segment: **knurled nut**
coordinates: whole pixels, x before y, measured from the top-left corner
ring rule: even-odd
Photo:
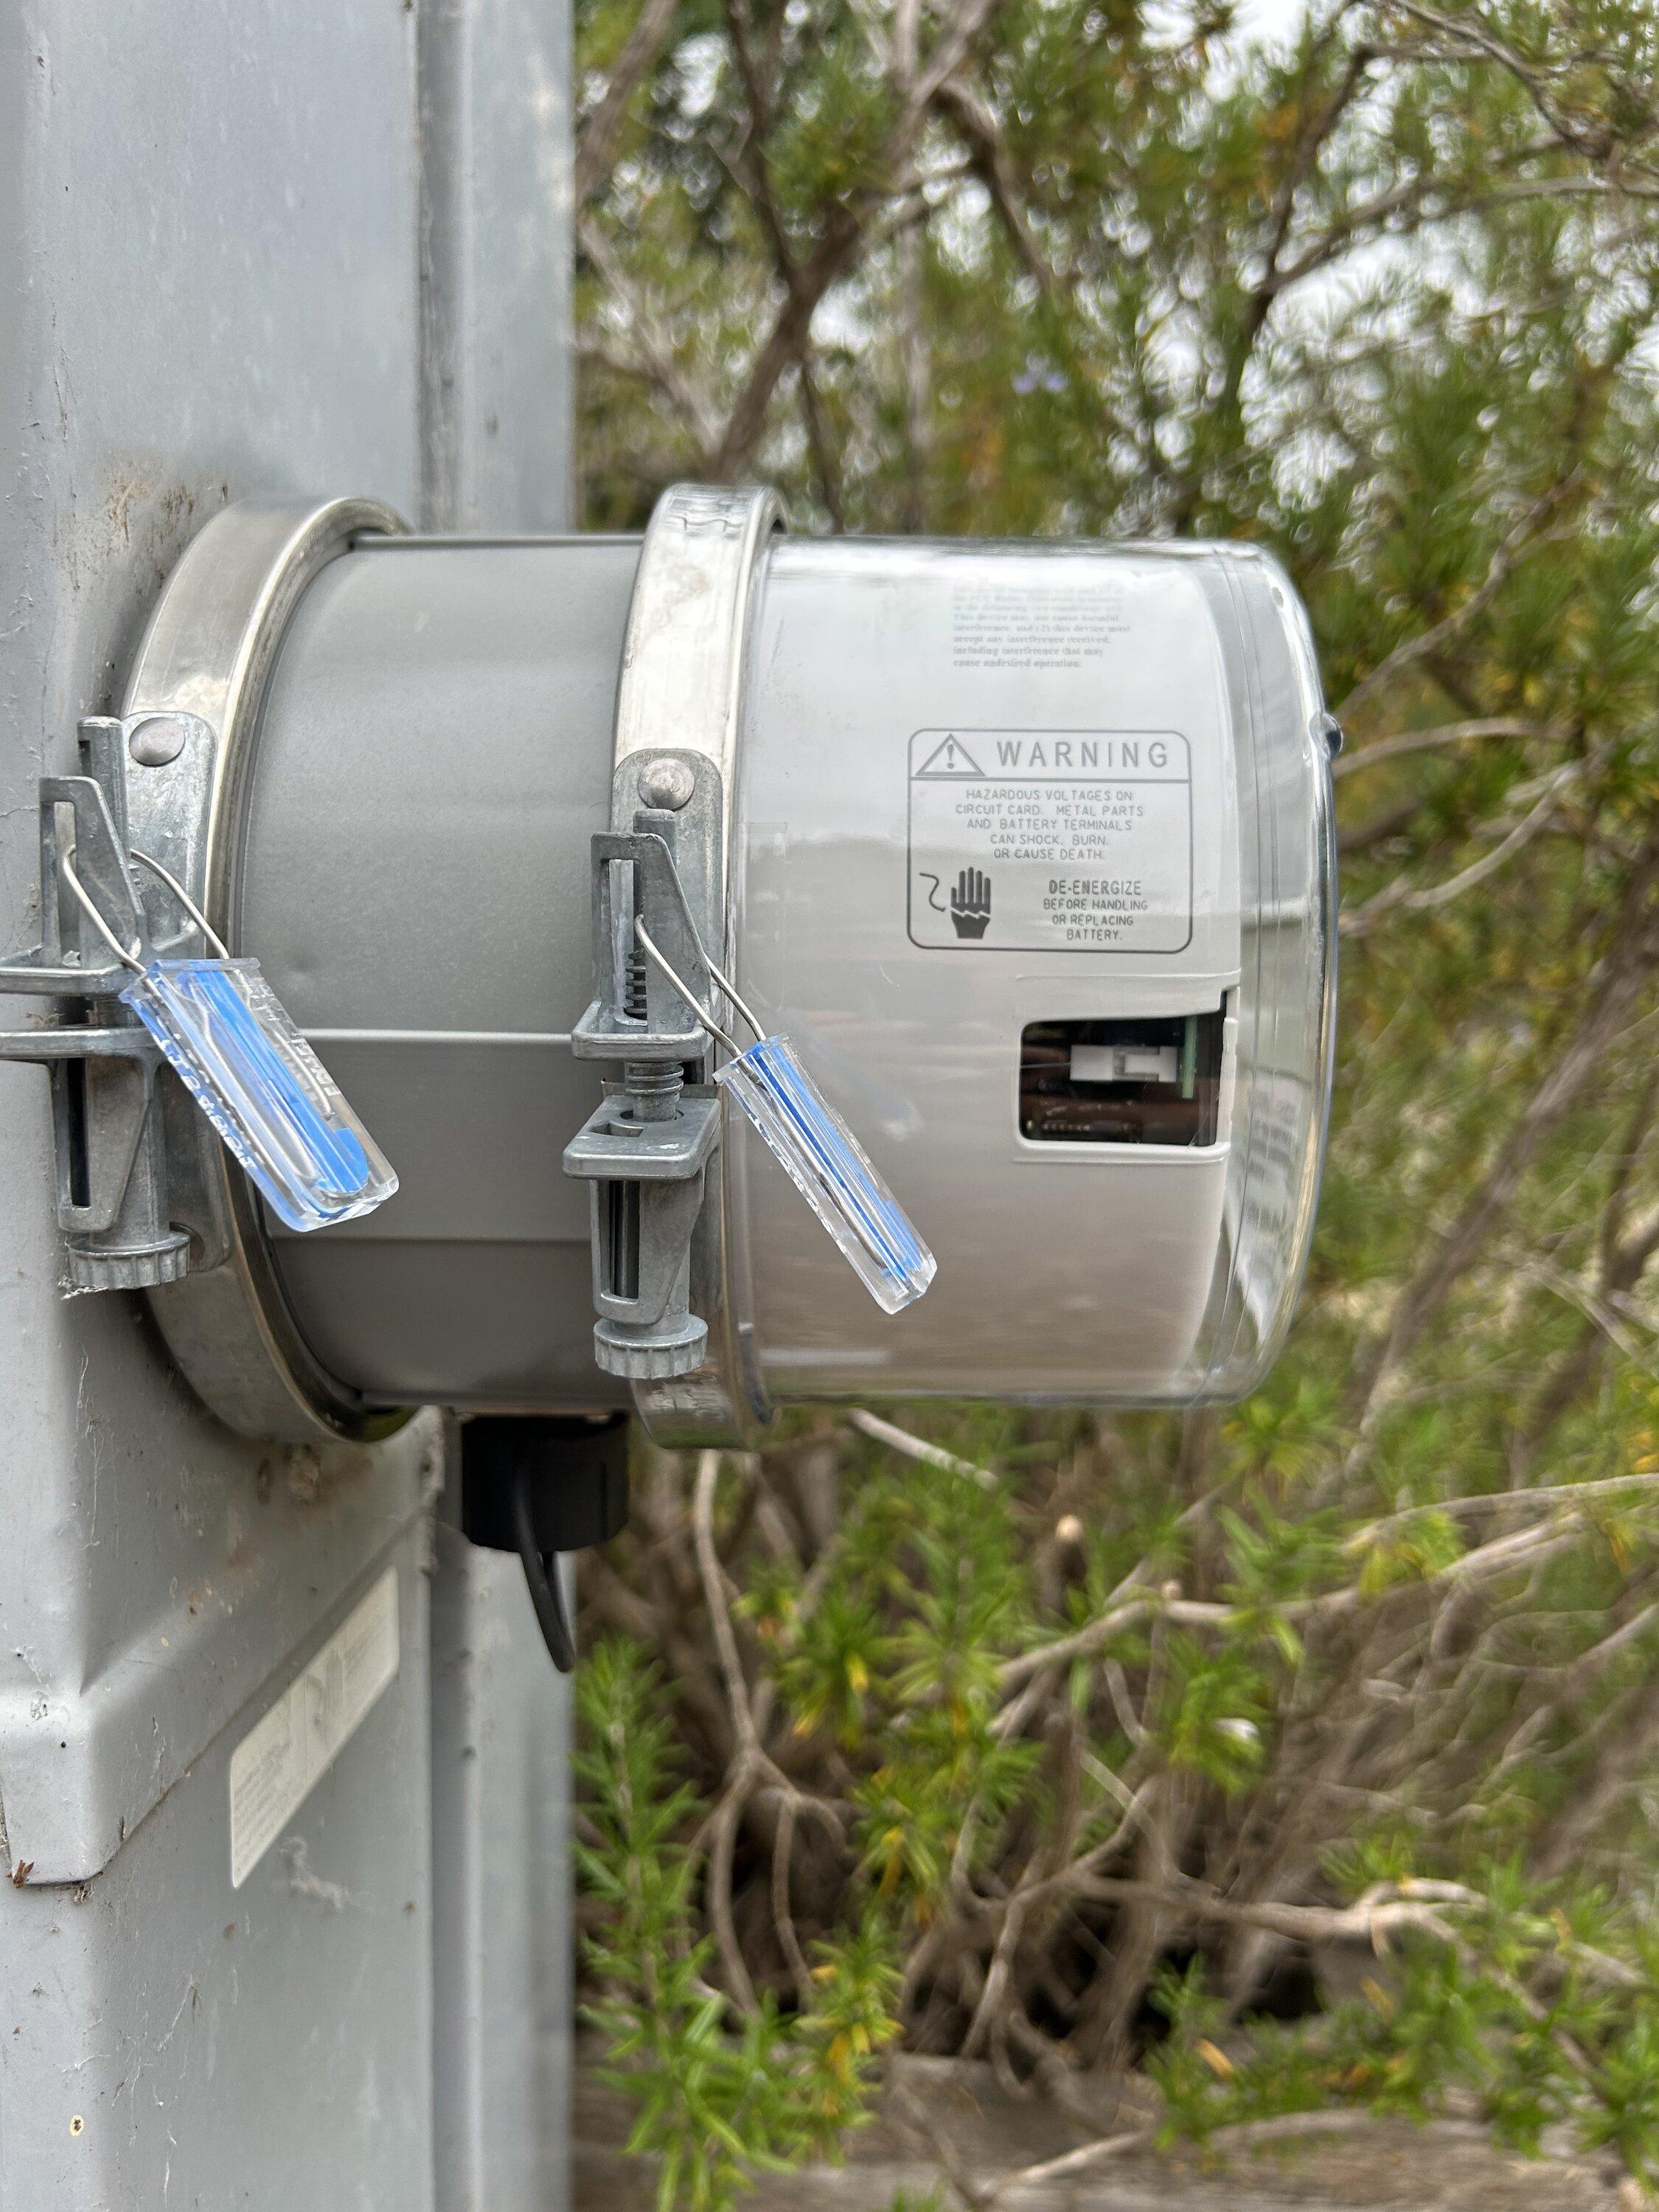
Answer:
[[[610,1325],[602,1321],[594,1327],[594,1353],[596,1364],[603,1371],[625,1380],[665,1381],[692,1372],[704,1362],[708,1339],[707,1324],[696,1316],[687,1315],[681,1335],[662,1342],[635,1339],[621,1340],[607,1333]]]
[[[106,1253],[69,1248],[68,1256],[71,1287],[82,1291],[143,1290],[180,1280],[189,1271],[189,1237],[181,1231],[166,1245],[141,1251]]]

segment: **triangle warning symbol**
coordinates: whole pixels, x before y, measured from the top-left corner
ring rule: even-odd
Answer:
[[[939,745],[921,767],[914,772],[915,777],[950,777],[976,778],[984,773],[958,738],[951,734]]]

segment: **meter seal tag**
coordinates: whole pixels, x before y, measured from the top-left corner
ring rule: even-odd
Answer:
[[[133,977],[118,995],[146,1029],[226,1146],[284,1224],[302,1232],[356,1218],[372,1211],[398,1188],[396,1174],[283,1010],[253,958],[233,957],[183,884],[166,866],[134,847],[128,855],[163,883],[218,957],[159,959],[140,933],[131,945],[123,944],[79,878],[72,848],[58,857],[61,878],[105,942]]]
[[[362,1216],[392,1195],[399,1186],[394,1171],[287,1015],[252,957],[234,957],[179,879],[158,861],[134,847],[129,855],[163,883],[218,957],[159,959],[140,936],[130,947],[122,944],[82,884],[70,855],[59,855],[59,868],[67,886],[132,979],[118,994],[149,1034],[228,1148],[283,1223],[301,1232]]]
[[[738,1106],[808,1203],[874,1300],[888,1313],[896,1313],[924,1295],[934,1278],[938,1263],[840,1115],[820,1093],[784,1036],[769,1036],[732,983],[703,955],[712,981],[753,1030],[757,1042],[742,1048],[665,961],[641,921],[634,924],[641,946],[733,1057],[714,1071],[714,1081]]]
[[[150,960],[118,995],[144,1025],[221,1138],[282,1221],[296,1231],[309,1231],[365,1215],[398,1190],[398,1176],[276,998],[252,957]]]
[[[878,1304],[892,1314],[923,1295],[936,1273],[936,1261],[842,1119],[819,1093],[784,1036],[764,1036],[715,1072],[714,1081],[735,1099]]]

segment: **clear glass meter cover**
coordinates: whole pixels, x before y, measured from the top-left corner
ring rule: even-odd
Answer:
[[[224,1143],[283,1222],[296,1231],[313,1230],[367,1214],[397,1190],[397,1176],[266,983],[256,959],[153,961],[119,995],[147,1028]]]
[[[893,1188],[927,1224],[939,1272],[928,1297],[878,1330],[774,1176],[749,1175],[744,1197],[757,1364],[776,1400],[954,1395],[1052,1403],[1175,1405],[1236,1399],[1258,1384],[1284,1340],[1309,1251],[1328,1099],[1336,942],[1328,749],[1306,619],[1282,570],[1253,547],[782,538],[766,550],[757,574],[738,752],[742,882],[734,963],[747,994],[773,1007]]]

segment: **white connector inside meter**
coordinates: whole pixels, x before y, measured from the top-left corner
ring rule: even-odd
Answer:
[[[1150,1082],[1173,1084],[1179,1080],[1179,1048],[1174,1045],[1074,1043],[1071,1049],[1069,1073],[1073,1083],[1102,1083]]]

